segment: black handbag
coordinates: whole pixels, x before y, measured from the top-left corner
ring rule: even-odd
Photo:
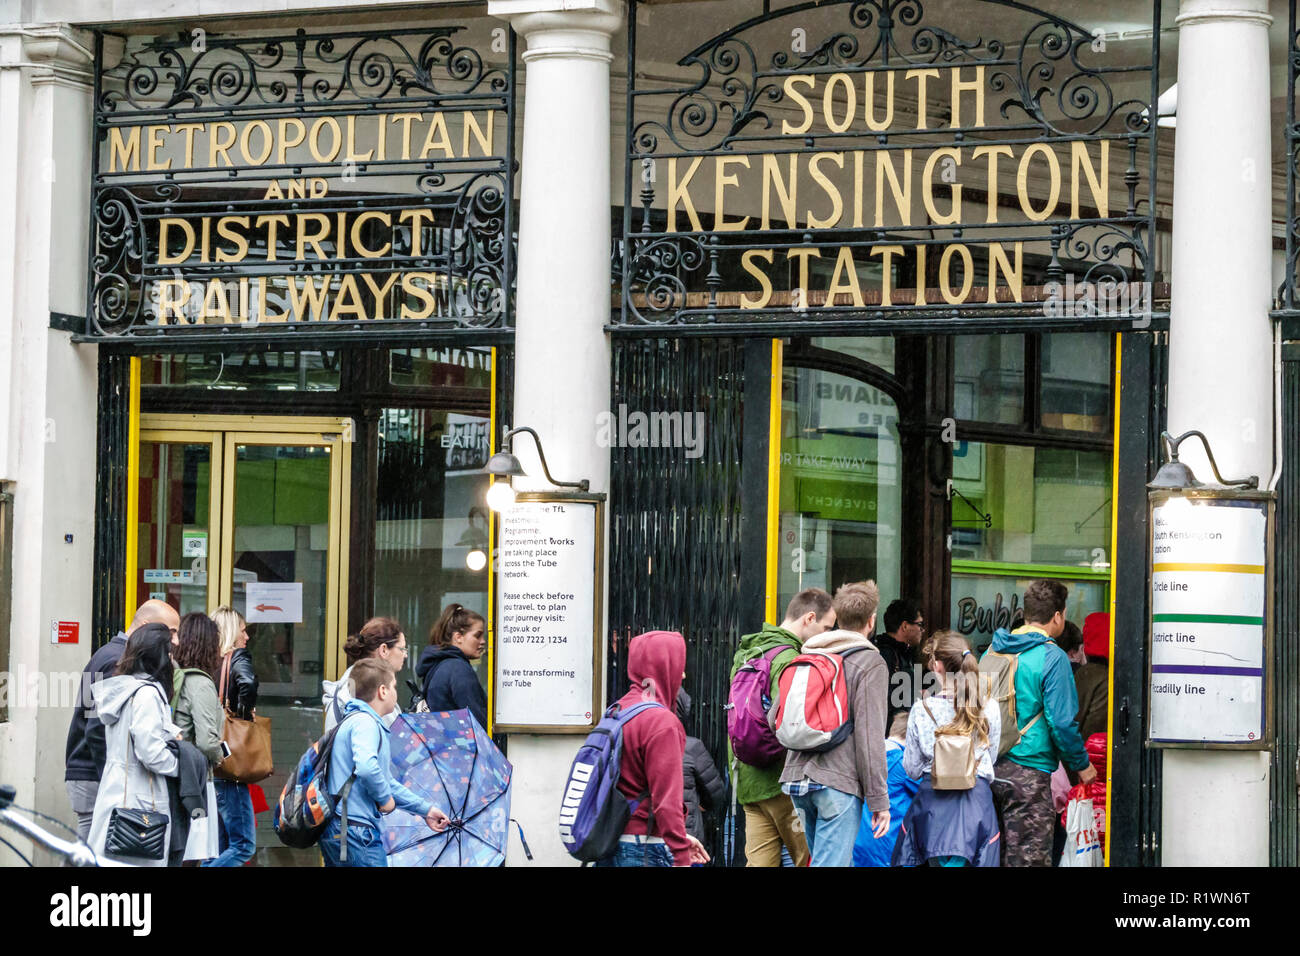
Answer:
[[[131,857],[150,860],[162,860],[165,854],[168,829],[170,823],[168,815],[157,811],[151,788],[151,802],[153,806],[149,809],[137,809],[129,807],[129,797],[131,734],[128,727],[126,738],[126,752],[123,806],[111,811],[105,839],[105,853],[118,857]]]
[[[111,856],[163,860],[169,823],[168,816],[151,809],[133,809],[122,807],[111,811],[104,850]]]

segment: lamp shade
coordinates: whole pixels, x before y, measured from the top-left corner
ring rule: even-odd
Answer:
[[[1147,486],[1151,489],[1181,489],[1201,487],[1202,483],[1198,481],[1189,466],[1177,460],[1167,462],[1160,467],[1155,477]]]
[[[502,477],[526,476],[517,457],[510,452],[500,451],[491,456],[485,468],[486,473]]]

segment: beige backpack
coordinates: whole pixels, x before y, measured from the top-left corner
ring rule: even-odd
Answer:
[[[989,650],[979,662],[982,696],[991,696],[998,702],[1001,721],[997,757],[1001,758],[1019,744],[1029,730],[1043,715],[1044,711],[1040,710],[1022,728],[1018,724],[1015,683],[1019,655],[996,652]]]
[[[968,790],[974,788],[976,777],[976,747],[974,730],[969,734],[962,734],[953,729],[951,724],[940,727],[923,697],[921,703],[926,712],[936,724],[933,762],[931,772],[931,785],[934,790]]]

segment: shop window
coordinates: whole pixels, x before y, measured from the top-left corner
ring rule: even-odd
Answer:
[[[340,386],[340,353],[336,351],[260,351],[256,352],[179,354],[147,356],[142,359],[142,384],[149,386],[168,386],[230,391],[337,391]]]
[[[1010,625],[1026,584],[1037,577],[1060,578],[1071,591],[1066,616],[1080,625],[1088,613],[1107,610],[1111,524],[1111,459],[1108,452],[961,441],[954,449],[952,519],[952,624],[979,648],[987,645],[995,628]]]
[[[391,385],[409,387],[458,387],[489,388],[491,380],[491,350],[487,348],[423,348],[390,350],[389,379]]]
[[[830,591],[847,582],[875,579],[885,602],[900,596],[901,498],[898,411],[893,399],[878,388],[860,380],[813,368],[786,368],[783,380],[780,497],[778,617],[792,596],[804,587],[820,587]]]
[[[1081,333],[1003,334],[954,336],[953,411],[958,420],[975,424],[1017,426],[1027,433],[1066,431],[1104,435],[1110,432],[1112,413],[1112,335],[1104,332]]]
[[[895,358],[895,339],[889,336],[851,336],[830,337],[813,337],[812,342],[813,347],[840,352],[865,362],[891,374],[896,373]]]
[[[1110,337],[1105,333],[1065,333],[1042,336],[1041,371],[1041,424],[1046,428],[1102,433],[1108,430],[1112,413],[1110,384],[1112,371]]]
[[[1007,424],[1022,424],[1025,413],[1025,335],[962,335],[954,337],[954,414],[960,420]]]
[[[0,723],[8,721],[8,697],[12,687],[8,686],[10,679],[10,638],[12,595],[12,544],[13,496],[0,489],[0,668],[3,672],[0,676]]]
[[[375,614],[393,617],[403,625],[410,650],[407,667],[398,677],[403,701],[407,700],[405,680],[414,678],[414,668],[445,605],[458,602],[488,618],[486,557],[489,543],[489,518],[485,501],[488,480],[482,472],[489,454],[490,421],[487,416],[428,409],[387,408],[379,418],[377,512],[375,532]],[[490,681],[487,652],[474,666],[485,689]]]

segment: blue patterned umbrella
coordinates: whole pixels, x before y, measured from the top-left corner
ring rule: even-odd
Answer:
[[[468,710],[400,714],[391,728],[392,775],[416,794],[428,799],[452,821],[443,833],[434,833],[420,816],[398,808],[384,818],[383,838],[391,866],[495,866],[504,861],[509,819],[509,790],[512,772],[511,766]]]

